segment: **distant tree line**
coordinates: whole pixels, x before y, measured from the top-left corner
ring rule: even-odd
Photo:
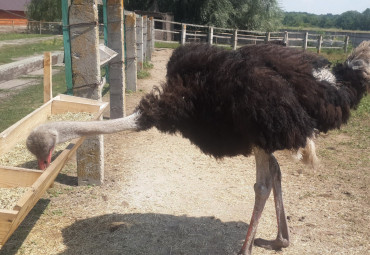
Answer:
[[[229,28],[235,28],[252,30],[271,31],[275,31],[283,26],[296,27],[308,27],[335,28],[349,30],[370,30],[370,7],[361,13],[356,11],[348,11],[338,15],[328,14],[324,15],[320,15],[298,12],[283,12],[279,6],[278,0],[124,0],[124,8],[131,11],[140,10],[148,11],[169,12],[174,15],[175,21],[194,24],[198,24]],[[46,21],[61,21],[61,0],[32,0],[28,6],[27,11],[27,15],[29,19]],[[101,7],[99,5],[99,12],[101,17]]]
[[[306,13],[298,12],[285,12],[284,18],[282,22],[284,26],[297,27],[310,27],[331,28],[335,28],[347,30],[370,30],[370,8],[367,8],[364,12],[350,11],[345,12],[339,15],[328,14],[324,15],[318,15]]]

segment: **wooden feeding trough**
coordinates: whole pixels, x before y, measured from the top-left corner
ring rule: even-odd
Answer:
[[[26,187],[26,190],[15,204],[12,209],[4,209],[0,208],[0,249],[5,243],[48,188],[54,181],[60,171],[67,161],[82,143],[85,137],[72,140],[69,144],[49,166],[48,168],[43,171],[26,168],[0,165],[0,188],[19,188]],[[31,130],[37,126],[47,121],[48,116],[70,112],[76,113],[81,112],[87,112],[93,114],[93,120],[97,120],[106,108],[109,103],[95,101],[95,100],[64,95],[60,95],[55,97],[10,127],[0,134],[0,155],[3,155],[9,151],[18,143],[26,139]]]

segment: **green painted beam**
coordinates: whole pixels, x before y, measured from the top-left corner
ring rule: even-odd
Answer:
[[[68,0],[61,0],[62,8],[62,16],[63,32],[64,50],[65,72],[66,77],[67,93],[69,95],[73,95],[73,88],[72,75],[71,54],[71,46],[70,42],[69,25]]]
[[[103,19],[104,27],[103,25],[104,31],[103,29],[104,35],[104,43],[107,47],[108,45],[108,25],[107,8],[107,0],[103,0]],[[109,65],[106,65],[105,68],[105,72],[106,80],[109,84]]]

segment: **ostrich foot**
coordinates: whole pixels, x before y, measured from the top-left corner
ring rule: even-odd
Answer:
[[[270,250],[280,250],[289,246],[289,240],[282,238],[278,238],[274,240],[267,240],[259,238],[254,240],[254,245]]]

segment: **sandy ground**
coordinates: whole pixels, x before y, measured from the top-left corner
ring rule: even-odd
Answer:
[[[150,254],[160,255],[169,254],[237,254],[244,239],[253,208],[254,198],[255,165],[253,157],[241,157],[229,158],[219,161],[204,155],[194,146],[179,136],[169,136],[152,129],[142,133],[124,132],[105,136],[105,183],[101,186],[77,186],[75,162],[70,161],[58,177],[55,184],[40,201],[2,249],[0,254],[58,254],[63,255],[86,254],[125,254],[129,255]],[[285,254],[369,254],[370,248],[369,241],[369,167],[360,160],[369,156],[369,148],[355,149],[351,155],[343,149],[344,144],[352,138],[345,135],[334,134],[318,138],[319,155],[325,156],[316,172],[294,161],[287,152],[276,153],[283,175],[283,192],[291,237],[291,245],[282,251],[269,251],[255,246],[252,254]],[[132,111],[142,95],[164,80],[166,65],[172,50],[158,48],[153,55],[154,66],[151,79],[139,80],[139,92],[127,94],[127,104],[128,114]],[[276,236],[276,224],[273,200],[269,198],[257,232],[257,237],[272,239]],[[344,164],[353,159],[349,168]]]

